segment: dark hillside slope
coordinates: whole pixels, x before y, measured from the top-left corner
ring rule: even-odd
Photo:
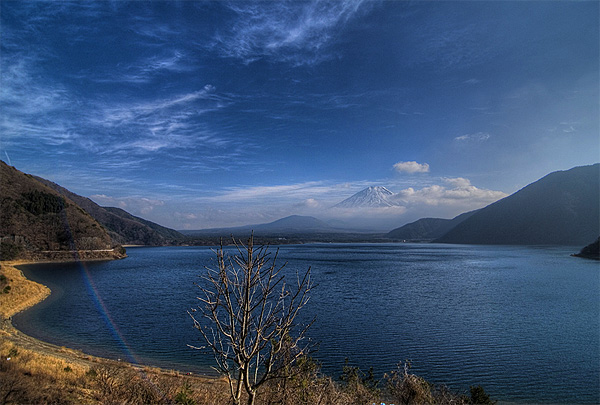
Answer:
[[[86,258],[112,258],[122,256],[122,250],[118,249],[110,252],[116,245],[102,226],[73,201],[51,189],[34,178],[0,161],[0,260],[23,259],[68,259],[71,251],[88,251]]]
[[[552,173],[529,185],[517,192],[482,209],[435,241],[442,243],[475,244],[517,244],[540,245],[584,245],[597,238],[600,233],[600,163]]]
[[[581,249],[580,253],[573,254],[573,256],[597,260],[600,260],[600,237],[595,241]]]
[[[423,218],[395,229],[386,234],[386,237],[394,239],[398,239],[410,241],[429,241],[440,237],[478,211],[471,211],[462,214],[452,219],[430,218]]]
[[[170,229],[134,216],[119,208],[105,207],[100,206],[88,198],[76,194],[48,180],[37,177],[35,178],[62,195],[74,201],[107,229],[110,235],[115,242],[120,244],[156,246],[167,245],[183,237],[179,232]]]
[[[431,240],[439,237],[446,233],[450,229],[449,225],[451,221],[450,219],[434,218],[422,218],[418,220],[395,229],[394,229],[385,235],[390,238],[411,241],[418,241]]]

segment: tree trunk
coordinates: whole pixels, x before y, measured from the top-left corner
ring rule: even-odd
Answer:
[[[247,404],[250,405],[254,405],[256,394],[256,392],[254,391],[250,391],[252,392],[249,392],[248,400]]]

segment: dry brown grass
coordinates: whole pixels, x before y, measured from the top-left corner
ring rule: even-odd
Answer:
[[[65,376],[65,369],[69,369],[68,380],[75,380],[79,377],[83,376],[91,368],[83,365],[77,362],[71,362],[61,358],[54,357],[54,356],[27,349],[12,342],[4,341],[0,341],[0,353],[2,356],[2,360],[6,361],[6,358],[10,357],[33,374],[45,374],[53,378],[61,378]]]
[[[14,262],[0,262],[0,274],[4,275],[7,279],[8,283],[11,287],[9,292],[0,294],[0,318],[6,319],[23,310],[30,307],[43,300],[50,295],[50,289],[45,286],[27,279],[26,279],[21,271],[14,266],[27,263],[25,262],[12,261]]]
[[[9,341],[1,341],[0,346],[0,403],[4,404],[15,403],[81,403],[88,402],[89,396],[88,384],[86,384],[86,375],[87,369],[81,365],[26,349]]]
[[[43,353],[26,349],[12,342],[2,341],[0,345],[0,404],[79,404],[83,403],[96,404],[114,403],[123,404],[174,404],[179,393],[186,390],[188,397],[198,404],[227,404],[229,398],[225,380],[221,380],[183,375],[175,371],[165,371],[160,369],[147,367],[135,367],[126,363],[118,364],[100,359],[83,366],[77,359],[70,361]]]

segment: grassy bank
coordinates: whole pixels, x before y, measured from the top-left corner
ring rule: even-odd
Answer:
[[[14,266],[27,263],[22,261],[14,261],[12,262],[1,262],[0,267],[0,277],[3,276],[0,297],[0,316],[2,320],[8,319],[18,312],[30,307],[43,300],[50,295],[50,289],[43,285],[26,279],[21,271]]]

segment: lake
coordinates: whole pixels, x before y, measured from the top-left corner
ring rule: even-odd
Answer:
[[[422,244],[308,244],[279,247],[278,263],[288,262],[286,269],[290,276],[311,266],[314,283],[318,284],[302,314],[304,321],[317,316],[309,335],[320,346],[314,356],[322,363],[324,372],[337,378],[346,360],[364,370],[373,367],[377,376],[395,369],[399,361],[409,360],[415,374],[458,391],[468,390],[470,385],[482,385],[494,399],[519,402],[600,403],[600,266],[598,262],[570,257],[577,247],[531,247]],[[197,305],[199,277],[213,261],[214,253],[206,247],[127,248],[129,257],[119,261],[21,266],[26,276],[52,288],[52,296],[33,308],[14,317],[14,325],[29,335],[96,355],[197,373],[210,373],[212,357],[186,346],[201,344],[199,335],[186,311]]]

